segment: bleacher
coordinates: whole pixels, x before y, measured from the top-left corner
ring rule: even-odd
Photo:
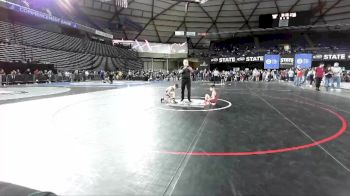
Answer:
[[[47,48],[67,51],[78,52],[82,52],[82,40],[78,38],[71,37],[61,34],[49,32],[47,32],[23,26],[15,25],[15,30],[18,36],[16,36],[17,42],[15,43],[22,43],[23,45],[27,45]]]
[[[0,29],[1,27],[0,38],[1,43],[0,46],[0,60],[5,62],[20,61],[24,62],[29,59],[46,63],[54,64],[58,70],[93,69],[103,69],[107,68],[113,70],[116,68],[124,70],[125,69],[142,69],[143,64],[137,56],[137,53],[133,51],[119,48],[109,45],[95,42],[52,32],[45,31],[21,25],[0,21]]]
[[[0,30],[1,28],[0,35],[0,41],[5,42],[10,40],[14,38],[13,37],[11,33],[11,24],[3,22],[0,22]]]
[[[137,61],[130,59],[114,58],[108,57],[89,54],[77,53],[58,50],[54,50],[50,49],[19,45],[15,44],[5,44],[1,43],[0,46],[0,61],[7,62],[20,61],[25,62],[26,59],[32,59],[35,61],[40,60],[40,62],[50,64],[54,64],[58,70],[97,70],[104,69],[107,67],[111,70],[115,70],[115,68],[122,70],[129,69],[133,69],[142,67],[142,62]]]
[[[213,41],[209,49],[208,54],[203,54],[200,56],[218,56],[247,55],[251,54],[255,55],[274,54],[285,54],[303,52],[316,54],[333,53],[348,53],[350,49],[348,45],[349,39],[346,33],[340,32],[311,32],[274,33],[255,35],[256,41],[258,43],[254,43],[245,37],[237,37],[230,40],[217,41]],[[288,51],[283,48],[287,45],[291,46]]]

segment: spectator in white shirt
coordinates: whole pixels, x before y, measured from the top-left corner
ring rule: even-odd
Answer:
[[[295,74],[293,70],[291,68],[288,72],[289,81],[294,81],[294,74]]]
[[[340,89],[341,76],[342,70],[339,66],[339,64],[337,61],[335,64],[334,62],[334,67],[332,67],[333,77],[332,87],[334,88],[334,84],[335,82],[337,83],[337,87],[335,88]]]
[[[217,81],[219,80],[219,74],[220,74],[218,70],[216,68],[213,72],[214,80],[214,85],[216,82]]]

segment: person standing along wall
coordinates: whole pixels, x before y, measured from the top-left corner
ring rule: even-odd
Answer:
[[[332,83],[333,72],[332,72],[330,64],[329,66],[328,64],[325,70],[325,85],[326,91],[328,91],[330,86]]]
[[[314,77],[315,73],[314,75],[314,69],[310,69],[308,72],[308,74],[307,79],[308,77],[310,87],[312,87],[312,85],[314,81]]]
[[[339,63],[337,61],[335,64],[334,62],[334,67],[332,67],[333,76],[332,85],[333,89],[334,88],[334,84],[336,81],[337,85],[336,89],[339,90],[340,90],[341,76],[342,69],[339,67]]]
[[[320,91],[320,86],[322,79],[324,76],[324,63],[322,63],[318,66],[320,67],[317,67],[315,71],[316,85],[316,90],[319,91]]]
[[[218,70],[216,68],[213,72],[213,76],[214,86],[217,80],[218,81],[219,80],[219,76],[220,74]]]
[[[301,86],[303,74],[303,72],[299,67],[297,70],[296,76],[296,80],[295,85],[297,86]]]
[[[0,71],[0,88],[2,85],[3,78],[2,80],[3,77],[6,78],[6,74],[4,70],[4,69],[1,68]]]
[[[291,82],[294,81],[294,74],[295,74],[293,70],[291,68],[288,72],[289,81]]]

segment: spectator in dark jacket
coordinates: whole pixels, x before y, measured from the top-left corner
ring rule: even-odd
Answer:
[[[2,84],[3,78],[5,78],[6,77],[6,73],[5,73],[4,69],[0,69],[0,87]]]

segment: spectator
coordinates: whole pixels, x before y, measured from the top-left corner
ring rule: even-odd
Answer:
[[[263,81],[263,71],[261,69],[258,75],[259,77],[259,81]]]
[[[343,77],[345,82],[350,82],[350,72],[347,73],[346,71],[343,75],[345,75]]]
[[[331,68],[330,64],[329,66],[328,64],[325,70],[325,83],[326,91],[328,91],[331,84],[332,84],[332,80],[333,74]]]
[[[301,86],[302,81],[303,73],[302,69],[298,68],[297,70],[296,81],[296,86]]]
[[[15,79],[16,75],[17,74],[15,70],[11,71],[11,80],[13,81]]]
[[[82,75],[83,73],[83,81],[85,81],[89,79],[89,71],[87,70],[84,71],[84,69]]]
[[[307,80],[307,78],[308,72],[311,70],[305,69],[303,71],[302,81],[301,84],[303,85]]]
[[[28,69],[26,69],[25,74],[30,75],[31,75],[31,71],[28,67]]]
[[[51,83],[51,81],[53,74],[52,70],[50,70],[47,72],[48,82]]]
[[[289,81],[291,82],[294,81],[294,72],[291,68],[288,72]]]
[[[316,90],[319,91],[320,91],[320,86],[322,79],[324,76],[324,63],[322,63],[318,66],[320,67],[317,67],[315,71],[316,81]]]
[[[0,86],[2,86],[3,78],[7,77],[6,76],[6,74],[4,70],[4,69],[0,69]]]
[[[272,79],[273,81],[273,71],[268,71],[267,74],[267,80],[269,83]]]
[[[223,70],[220,74],[220,81],[221,85],[224,85],[225,81],[225,74]]]
[[[307,77],[309,81],[310,86],[311,88],[314,81],[314,76],[315,74],[314,69],[312,69],[308,71]]]
[[[109,71],[109,75],[107,76],[109,76],[109,80],[110,84],[113,84],[114,74],[115,73],[111,71],[110,73]]]
[[[226,84],[226,81],[227,83],[230,73],[228,71],[223,72],[225,73],[224,79]]]
[[[333,76],[332,81],[333,79],[332,84],[333,89],[334,87],[334,82],[338,83],[337,84],[337,85],[336,89],[339,90],[340,90],[341,77],[341,73],[342,71],[340,67],[339,68],[339,64],[337,61],[335,64],[334,62],[334,67],[332,67]]]
[[[37,68],[34,72],[34,76],[37,78],[39,74],[40,73],[38,69]]]
[[[220,74],[218,70],[216,68],[213,72],[213,77],[214,75],[213,81],[214,79],[214,85],[216,82],[217,80],[218,82],[219,78],[219,74]]]
[[[129,70],[127,76],[127,80],[130,80],[132,78],[132,74],[133,75],[131,70]]]
[[[253,71],[253,80],[255,81],[259,81],[260,76],[260,72],[255,68]]]
[[[105,72],[106,71],[102,70],[100,72],[100,78],[103,82],[105,79]]]

